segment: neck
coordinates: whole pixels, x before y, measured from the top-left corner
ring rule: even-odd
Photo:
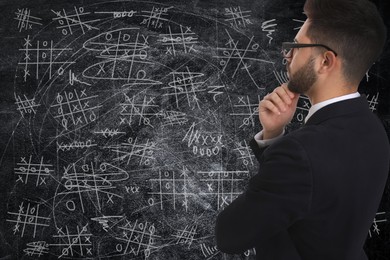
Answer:
[[[334,98],[354,93],[356,93],[358,88],[357,86],[353,86],[348,84],[348,85],[334,87],[334,85],[332,86],[323,86],[315,88],[313,86],[313,91],[307,91],[309,92],[305,94],[309,99],[312,105]]]

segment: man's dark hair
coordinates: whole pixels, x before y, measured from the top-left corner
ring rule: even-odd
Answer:
[[[307,33],[308,36],[313,42],[327,45],[334,50],[343,61],[344,73],[346,80],[355,83],[359,83],[369,69],[378,59],[383,49],[386,39],[386,28],[380,15],[374,3],[367,0],[306,0],[304,7],[304,11],[310,21]]]

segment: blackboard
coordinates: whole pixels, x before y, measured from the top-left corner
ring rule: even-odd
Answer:
[[[302,14],[303,1],[260,0],[254,1],[193,0],[189,1],[27,1],[0,1],[1,90],[0,95],[0,180],[1,186],[0,259],[254,259],[256,252],[250,249],[242,255],[228,256],[216,249],[214,234],[215,219],[219,211],[243,191],[249,178],[255,174],[258,166],[248,146],[249,139],[260,130],[257,108],[259,100],[287,79],[284,62],[280,53],[281,42],[292,40],[306,17]],[[366,94],[372,111],[378,115],[390,136],[390,112],[389,77],[390,53],[388,46],[381,60],[375,64],[361,83],[360,92]],[[371,259],[388,259],[390,236],[390,189],[387,185],[380,207],[367,236],[366,250]],[[301,96],[296,114],[288,130],[301,126],[310,106],[307,98]],[[383,15],[387,11],[385,0],[375,2]]]

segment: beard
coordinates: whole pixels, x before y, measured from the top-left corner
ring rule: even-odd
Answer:
[[[289,90],[295,93],[299,94],[303,94],[307,93],[317,80],[317,76],[314,69],[314,64],[315,60],[312,56],[309,61],[306,64],[293,74],[290,74],[289,81],[287,82],[287,86]]]

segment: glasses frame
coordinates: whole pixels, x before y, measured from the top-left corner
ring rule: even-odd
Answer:
[[[337,56],[337,53],[329,47],[323,44],[308,44],[304,43],[288,42],[283,42],[282,45],[282,53],[285,59],[286,58],[291,58],[292,56],[292,49],[297,48],[318,47],[322,47],[332,52]],[[286,54],[285,50],[289,50]]]

